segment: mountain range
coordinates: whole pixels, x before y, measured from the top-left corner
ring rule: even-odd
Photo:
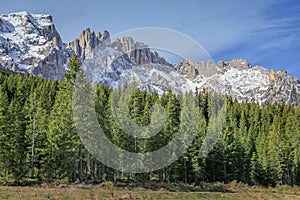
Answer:
[[[173,65],[144,43],[135,41],[133,37],[123,37],[111,40],[109,32],[96,33],[87,28],[75,39],[67,43],[63,42],[55,26],[51,15],[43,14],[33,14],[26,12],[20,12],[0,15],[0,67],[18,72],[25,73],[49,79],[63,80],[63,73],[67,66],[68,61],[75,52],[84,64],[85,70],[94,82],[107,84],[114,88],[121,84],[135,82],[137,87],[150,93],[156,90],[160,95],[171,89],[176,93],[197,89],[231,96],[241,102],[255,102],[262,104],[269,102],[276,104],[284,103],[300,107],[300,81],[295,77],[290,75],[284,70],[276,71],[267,69],[261,66],[253,66],[247,61],[243,59],[235,59],[230,61],[206,62],[201,61],[195,62],[185,59],[179,63]]]

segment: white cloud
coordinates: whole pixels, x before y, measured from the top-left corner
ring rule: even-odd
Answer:
[[[293,35],[291,35],[287,37],[276,38],[272,40],[266,42],[259,46],[261,47],[258,48],[262,49],[279,48],[285,48],[289,45],[295,41],[297,41],[298,37],[299,36]]]

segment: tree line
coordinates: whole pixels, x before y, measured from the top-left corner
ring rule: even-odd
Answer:
[[[148,173],[133,174],[115,170],[104,165],[88,152],[77,133],[72,113],[72,92],[74,88],[74,80],[81,67],[80,62],[76,55],[69,63],[69,69],[65,74],[66,80],[61,82],[34,77],[2,70],[0,76],[0,183],[13,182],[18,185],[30,180],[40,183],[64,180],[73,183],[100,183],[104,181],[123,182],[179,182],[198,185],[202,182],[226,182],[237,181],[253,185],[274,186],[278,184],[286,184],[300,187],[300,109],[285,104],[277,105],[268,104],[261,106],[256,103],[239,103],[230,97],[226,97],[226,118],[222,133],[212,151],[204,158],[199,157],[200,149],[207,132],[212,108],[212,95],[206,92],[194,92],[198,100],[200,117],[196,137],[186,152],[176,161],[166,168]],[[158,104],[164,107],[166,111],[166,120],[162,129],[157,135],[146,139],[137,139],[125,133],[118,125],[114,119],[111,103],[114,90],[105,85],[94,85],[95,108],[98,121],[107,137],[116,145],[131,152],[150,152],[166,145],[178,130],[180,126],[182,109],[178,97],[171,90],[160,96],[156,93],[149,94],[145,91],[135,90],[130,100],[129,109],[131,119],[140,126],[149,125],[151,118],[148,113],[153,105]]]

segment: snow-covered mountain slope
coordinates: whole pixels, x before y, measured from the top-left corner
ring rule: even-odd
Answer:
[[[171,89],[176,93],[199,90],[197,91],[206,91],[220,94],[229,95],[241,102],[256,102],[260,104],[271,102],[275,104],[279,104],[283,102],[291,104],[295,106],[300,106],[300,85],[298,79],[289,75],[283,70],[276,72],[273,70],[269,71],[260,66],[252,67],[247,61],[242,59],[238,60],[234,60],[227,62],[220,61],[215,65],[210,62],[206,63],[193,63],[189,60],[185,60],[177,65],[164,64],[160,63],[151,63],[137,64],[131,60],[125,52],[116,50],[114,44],[106,44],[105,48],[101,49],[95,50],[91,60],[85,60],[84,65],[88,75],[94,82],[107,84],[112,87],[116,87],[125,83],[135,83],[137,87],[150,93],[156,90],[160,95]]]
[[[56,78],[61,79],[64,68],[64,64],[66,63],[70,53],[66,50],[65,46],[62,42],[60,36],[56,30],[50,15],[32,14],[25,12],[21,12],[19,13],[14,13],[6,15],[0,15],[0,66],[6,68],[12,69],[13,70],[33,74],[39,76],[50,78]]]
[[[109,31],[97,34],[89,29],[84,30],[79,37],[68,43],[63,43],[60,36],[56,30],[51,15],[32,14],[25,12],[4,15],[0,15],[0,67],[47,78],[62,80],[62,75],[72,54],[76,53],[81,59],[88,75],[94,82],[107,84],[114,88],[121,84],[134,82],[138,88],[151,92],[156,91],[161,94],[171,89],[177,93],[196,89],[223,94],[231,95],[239,101],[264,103],[269,102],[276,104],[282,103],[290,103],[295,106],[300,106],[300,85],[298,79],[289,75],[284,71],[271,71],[259,66],[254,67],[244,59],[234,60],[228,62],[220,61],[216,64],[209,62],[199,62],[193,63],[187,59],[173,66],[157,53],[151,50],[148,45],[141,42],[136,42],[132,37],[124,37],[111,41]]]
[[[107,84],[114,88],[118,87],[120,85],[134,83],[138,88],[142,90],[146,90],[151,94],[154,90],[160,94],[162,94],[170,89],[172,89],[176,93],[193,90],[187,82],[191,82],[187,79],[186,79],[184,75],[177,72],[172,66],[158,63],[149,63],[141,64],[137,65],[136,63],[129,59],[128,55],[121,53],[110,46],[106,46],[105,50],[101,50],[97,52],[93,60],[84,60],[84,66],[85,70],[89,78],[94,82]]]
[[[232,96],[240,102],[256,102],[263,104],[270,102],[276,104],[285,103],[289,103],[295,106],[300,106],[300,85],[299,80],[295,77],[289,76],[287,72],[283,70],[277,72],[273,70],[268,70],[260,66],[252,66],[248,61],[241,59],[235,59],[229,62],[219,61],[215,66],[210,62],[206,63],[202,62],[193,63],[187,60],[186,60],[175,66],[176,69],[182,73],[186,74],[186,77],[193,81],[193,87],[197,87],[200,91],[204,90]]]

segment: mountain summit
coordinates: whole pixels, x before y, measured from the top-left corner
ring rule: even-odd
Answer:
[[[286,71],[270,71],[260,66],[253,66],[247,61],[243,59],[236,59],[228,62],[220,61],[215,64],[211,62],[198,62],[194,63],[186,59],[177,64],[170,64],[156,52],[152,51],[147,44],[135,41],[130,37],[124,37],[111,41],[109,32],[97,33],[93,32],[88,28],[81,33],[79,37],[68,43],[64,43],[56,29],[51,16],[39,14],[31,14],[27,12],[0,14],[0,67],[49,79],[63,80],[63,72],[71,55],[75,53],[89,66],[86,70],[91,76],[94,82],[107,84],[116,88],[119,84],[135,82],[138,88],[151,92],[156,91],[160,94],[170,89],[177,93],[198,89],[232,96],[240,102],[256,102],[263,104],[270,102],[275,104],[288,103],[294,106],[300,106],[300,84],[297,78],[289,75]],[[96,65],[88,64],[90,60],[97,58],[100,62]]]

